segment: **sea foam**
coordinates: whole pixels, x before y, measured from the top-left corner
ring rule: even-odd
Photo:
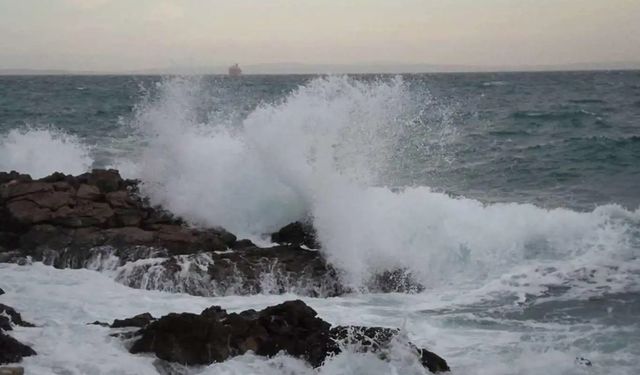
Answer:
[[[432,190],[427,186],[398,187],[392,176],[401,163],[406,140],[419,128],[425,134],[445,138],[424,140],[442,146],[454,132],[425,132],[434,125],[423,122],[425,112],[433,109],[428,96],[417,97],[400,78],[364,82],[345,77],[315,78],[276,103],[259,105],[236,128],[197,116],[196,109],[201,101],[200,81],[183,78],[167,79],[159,85],[161,95],[138,106],[136,122],[146,144],[137,161],[144,192],[154,201],[196,223],[222,226],[241,236],[260,236],[292,221],[307,217],[313,220],[325,253],[330,262],[343,271],[346,282],[360,288],[374,273],[400,268],[408,270],[428,287],[466,283],[491,282],[522,268],[542,269],[550,264],[560,270],[553,277],[575,273],[588,266],[613,267],[623,264],[640,270],[638,244],[640,213],[612,205],[599,207],[591,212],[578,212],[561,208],[550,210],[527,204],[504,203],[486,204],[462,197],[456,198]],[[543,278],[538,289],[543,289],[548,280]]]
[[[35,178],[44,177],[54,172],[63,172],[74,175],[84,173],[89,169],[93,162],[89,152],[89,148],[77,137],[52,127],[37,128],[33,127],[26,127],[21,129],[13,129],[4,135],[0,135],[0,171],[6,171],[15,170],[21,173],[26,173]]]

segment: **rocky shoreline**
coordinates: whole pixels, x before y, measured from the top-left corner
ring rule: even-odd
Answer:
[[[138,181],[123,179],[116,170],[94,170],[76,177],[57,173],[38,180],[16,172],[0,172],[0,261],[22,264],[39,261],[57,268],[85,268],[111,273],[116,281],[133,288],[159,290],[205,296],[242,295],[261,293],[281,294],[288,293],[314,297],[338,296],[353,291],[342,283],[339,270],[326,263],[312,227],[302,222],[295,222],[270,235],[273,246],[260,248],[248,240],[238,240],[236,236],[222,228],[196,228],[160,207],[154,206],[138,192]],[[220,307],[212,307],[199,314],[170,314],[159,319],[146,315],[115,322],[110,327],[136,326],[140,329],[124,336],[131,344],[130,353],[152,352],[161,360],[186,364],[210,364],[251,351],[258,355],[272,356],[281,351],[303,359],[316,368],[329,356],[339,353],[346,344],[359,350],[377,352],[382,358],[390,343],[403,337],[398,330],[373,327],[334,327],[318,318],[313,310],[300,301],[292,301],[263,310],[229,314]],[[28,326],[13,309],[0,304],[0,351],[8,353],[0,358],[0,363],[19,362],[24,356],[35,355],[35,351],[6,334],[15,324]],[[371,291],[388,292],[416,292],[423,288],[401,270],[388,270],[373,278],[369,286]],[[435,354],[416,347],[405,339],[404,343],[424,366],[433,372],[449,370],[446,362]]]
[[[274,246],[262,248],[247,240],[241,240],[222,228],[196,228],[158,206],[152,206],[138,191],[138,181],[121,178],[117,170],[94,170],[83,175],[72,176],[59,173],[37,180],[16,172],[0,172],[0,261],[21,263],[40,261],[58,268],[84,268],[116,271],[116,280],[130,287],[188,293],[201,296],[240,295],[263,293],[279,294],[288,292],[315,297],[337,296],[352,291],[340,281],[340,272],[324,260],[311,225],[295,222],[270,235]],[[401,270],[388,270],[373,278],[367,286],[371,292],[418,292],[423,288]]]

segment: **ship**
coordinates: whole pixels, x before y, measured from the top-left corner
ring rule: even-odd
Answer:
[[[230,76],[238,76],[242,75],[242,71],[238,64],[237,63],[230,67],[229,66],[228,72]]]

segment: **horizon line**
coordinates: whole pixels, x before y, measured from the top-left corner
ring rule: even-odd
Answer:
[[[629,71],[640,70],[640,61],[636,62],[578,63],[535,65],[518,65],[496,66],[413,63],[364,63],[342,64],[308,63],[287,62],[277,63],[258,63],[241,66],[244,75],[315,75],[338,74],[419,74],[442,73],[477,73],[542,72],[601,71]],[[0,68],[0,75],[4,76],[9,75],[226,75],[228,66],[217,65],[208,67],[202,66],[180,66],[156,68],[145,68],[130,70],[85,70],[50,68]]]

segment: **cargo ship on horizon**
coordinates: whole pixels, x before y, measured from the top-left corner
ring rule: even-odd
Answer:
[[[228,72],[229,76],[240,76],[242,75],[242,71],[238,64],[237,63],[228,68]]]

